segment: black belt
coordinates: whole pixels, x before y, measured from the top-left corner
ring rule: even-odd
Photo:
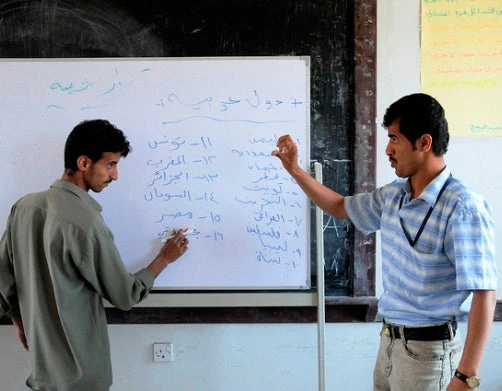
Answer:
[[[403,327],[404,340],[431,341],[449,339],[453,339],[455,336],[457,328],[457,321],[452,321],[438,326],[424,327]],[[401,338],[401,334],[399,326],[391,325],[384,322],[384,330],[385,335],[393,339],[397,339]],[[451,334],[450,331],[449,323],[451,326]]]

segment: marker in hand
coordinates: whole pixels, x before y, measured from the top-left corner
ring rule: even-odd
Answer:
[[[185,236],[186,235],[193,234],[197,232],[196,229],[193,229],[187,228],[180,233]],[[164,243],[168,241],[174,237],[175,236],[174,233],[171,233],[170,235],[162,239],[161,241]]]

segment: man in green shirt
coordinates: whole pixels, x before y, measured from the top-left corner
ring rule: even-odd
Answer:
[[[114,242],[113,236],[100,214],[102,207],[88,194],[89,190],[99,192],[118,177],[117,166],[121,157],[126,157],[131,149],[123,132],[105,120],[93,120],[79,123],[69,135],[65,147],[65,170],[61,179],[55,181],[48,190],[24,196],[12,208],[5,231],[0,242],[0,317],[6,315],[10,317],[24,346],[30,352],[32,371],[26,382],[29,388],[41,391],[90,391],[108,390],[112,382],[110,351],[106,317],[102,299],[123,310],[127,310],[147,296],[160,272],[186,252],[188,243],[181,230],[174,230],[174,237],[163,246],[153,261],[145,268],[134,274],[127,272]]]

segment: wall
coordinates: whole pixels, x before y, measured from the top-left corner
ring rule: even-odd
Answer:
[[[110,331],[114,377],[114,384],[110,391],[233,391],[237,389],[241,391],[314,391],[318,389],[317,376],[316,326],[312,324],[290,325],[268,325],[110,325]],[[377,345],[379,324],[356,323],[352,324],[328,324],[326,328],[326,390],[366,391],[372,388],[371,376]],[[13,327],[3,326],[0,330],[0,340],[2,363],[0,367],[1,390],[6,391],[20,391],[29,370],[28,354],[21,349]],[[499,370],[499,358],[502,353],[502,327],[496,327],[485,355],[481,374],[484,391],[502,391],[502,375]],[[156,341],[174,341],[174,361],[170,363],[152,363],[151,344]]]
[[[110,325],[110,332],[115,379],[112,391],[160,390],[193,391],[257,391],[304,391],[317,390],[317,329],[315,324],[192,325]],[[419,90],[419,0],[386,0],[378,2],[378,114],[377,122],[381,124],[381,116],[387,105],[402,95]],[[326,329],[326,354],[327,390],[371,390],[371,376],[378,340],[379,324],[327,324]],[[0,368],[1,389],[7,391],[20,390],[29,369],[28,355],[21,350],[12,327],[4,326],[0,328],[0,344],[2,364]],[[480,374],[483,381],[482,391],[501,391],[502,387],[499,359],[502,355],[502,322],[495,324]],[[157,341],[169,341],[175,344],[175,362],[164,364],[153,363],[151,359],[151,344]],[[386,132],[378,131],[378,164],[377,181],[381,184],[394,178],[384,155]],[[377,295],[381,292],[380,271],[377,275]]]

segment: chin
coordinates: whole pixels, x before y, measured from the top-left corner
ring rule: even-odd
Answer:
[[[96,187],[91,188],[92,191],[96,193],[100,193],[104,188],[106,186],[103,186],[98,188]]]
[[[399,170],[395,170],[395,173],[397,177],[401,178],[405,178],[408,176],[404,174]]]

